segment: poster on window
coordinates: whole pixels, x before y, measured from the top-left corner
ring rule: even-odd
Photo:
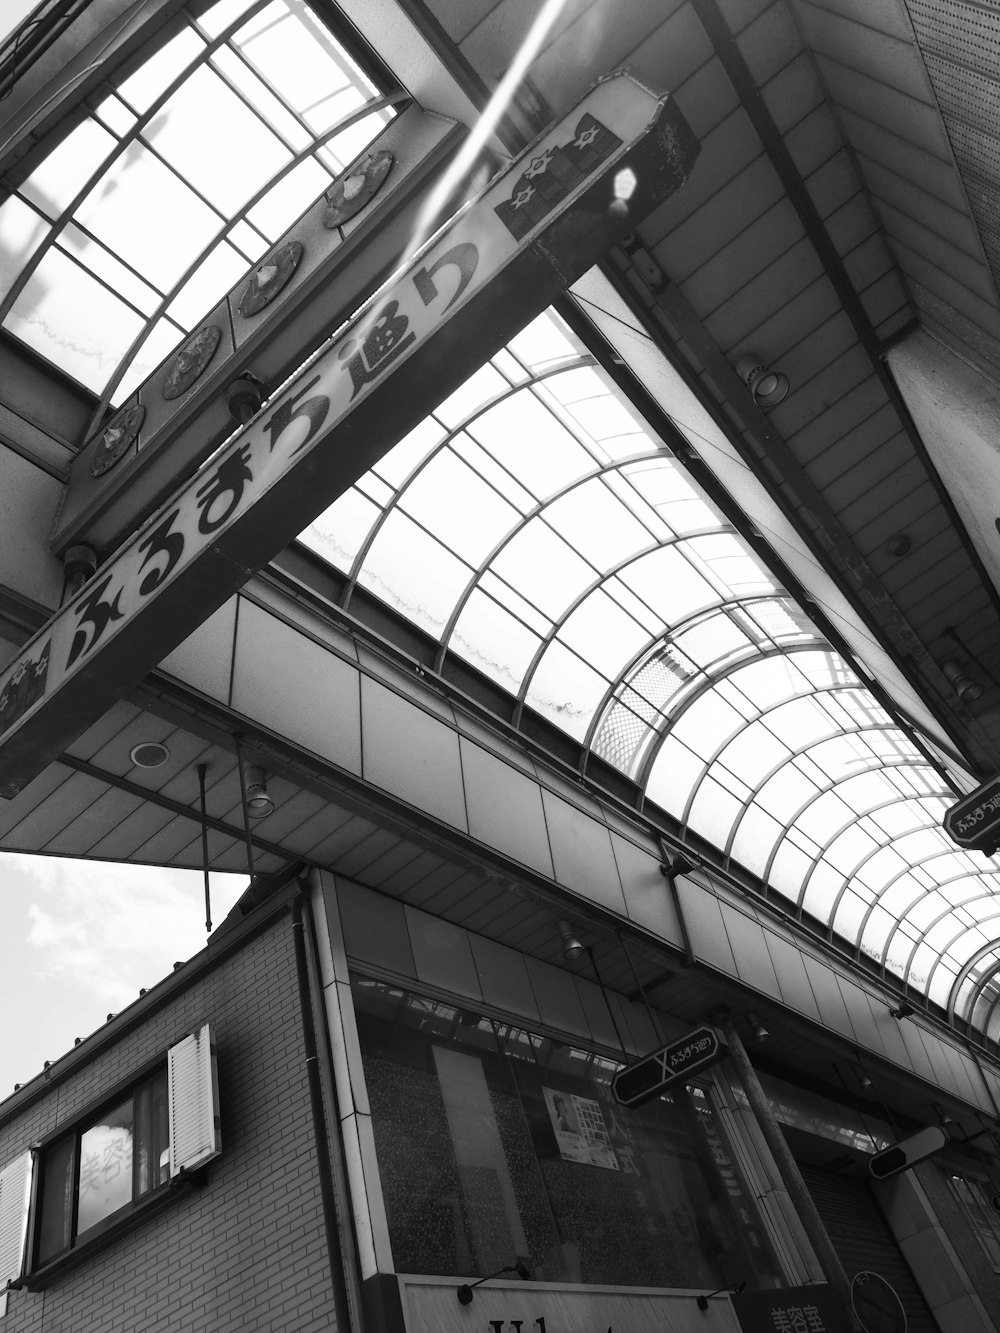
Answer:
[[[543,1087],[545,1101],[560,1153],[563,1159],[618,1171],[619,1166],[599,1103],[594,1100]]]

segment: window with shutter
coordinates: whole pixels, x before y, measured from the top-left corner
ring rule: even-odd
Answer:
[[[16,1281],[21,1275],[23,1264],[31,1180],[31,1154],[26,1152],[0,1169],[0,1315],[5,1314],[8,1283]]]
[[[161,1063],[132,1085],[119,1088],[102,1106],[44,1141],[38,1154],[38,1177],[36,1185],[28,1277],[63,1259],[161,1196],[175,1180],[206,1164],[221,1152],[215,1046],[208,1023],[167,1050]],[[0,1247],[5,1233],[0,1220]]]
[[[208,1024],[168,1050],[169,1111],[170,1125],[170,1176],[175,1177],[183,1170],[194,1170],[218,1155],[221,1151],[216,1059],[214,1044]]]

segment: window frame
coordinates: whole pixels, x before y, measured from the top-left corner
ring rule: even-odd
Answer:
[[[126,1217],[141,1209],[144,1203],[170,1187],[170,1177],[152,1184],[144,1191],[139,1191],[140,1148],[137,1124],[139,1118],[138,1099],[142,1093],[160,1083],[165,1104],[168,1096],[166,1056],[159,1058],[145,1076],[134,1079],[86,1113],[44,1140],[36,1152],[37,1170],[29,1226],[28,1273],[32,1274],[55,1263],[97,1239]],[[81,1231],[79,1221],[81,1194],[82,1142],[85,1135],[102,1124],[103,1118],[126,1104],[131,1108],[132,1144],[129,1172],[132,1180],[129,1200],[105,1214]],[[69,1231],[69,1240],[44,1258],[40,1257],[43,1241],[43,1226],[52,1216],[45,1197],[47,1178],[46,1161],[67,1142],[71,1143],[67,1172],[71,1179],[68,1219],[64,1210],[61,1225]],[[169,1151],[169,1128],[165,1146]]]
[[[10,1285],[32,1289],[43,1287],[51,1274],[63,1271],[121,1234],[132,1230],[141,1217],[161,1210],[176,1194],[177,1189],[205,1184],[207,1165],[221,1153],[217,1058],[213,1028],[205,1022],[171,1043],[107,1092],[92,1101],[30,1146],[30,1200],[23,1234],[21,1275]],[[136,1195],[139,1154],[133,1137],[132,1198],[81,1232],[78,1227],[79,1203],[80,1144],[83,1135],[100,1122],[101,1117],[131,1101],[135,1126],[137,1098],[163,1075],[167,1129],[168,1177]],[[72,1141],[71,1167],[72,1193],[68,1242],[44,1259],[40,1258],[45,1186],[45,1157],[67,1141]]]

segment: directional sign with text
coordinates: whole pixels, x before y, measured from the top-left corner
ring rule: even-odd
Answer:
[[[470,374],[687,179],[699,145],[674,103],[620,73],[596,84],[582,101],[441,230],[303,367],[276,398],[173,495],[33,638],[0,677],[0,795],[11,798],[271,559]]]
[[[711,1026],[703,1025],[680,1039],[620,1070],[612,1079],[612,1091],[617,1101],[627,1107],[637,1107],[660,1095],[671,1086],[681,1082],[722,1059],[728,1053],[718,1031]]]
[[[946,832],[959,846],[966,849],[990,851],[1000,843],[1000,775],[983,785],[948,809],[944,815],[943,824]]]
[[[942,1150],[949,1140],[944,1130],[938,1126],[930,1126],[869,1157],[869,1172],[875,1179],[885,1179],[908,1169]]]

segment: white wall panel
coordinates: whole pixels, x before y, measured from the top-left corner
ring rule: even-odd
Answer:
[[[365,780],[454,827],[465,832],[467,825],[459,750],[459,740],[453,728],[369,677],[362,676],[362,721],[363,775]]]
[[[811,957],[803,956],[808,976],[820,1011],[821,1021],[830,1029],[847,1037],[851,1040],[855,1039],[854,1033],[836,976],[826,965]]]
[[[777,977],[766,945],[765,934],[759,923],[747,913],[727,904],[721,904],[723,920],[726,927],[738,977],[746,984],[762,993],[780,1000],[781,993]]]
[[[416,969],[402,903],[338,879],[338,898],[346,952],[352,957],[373,963],[405,977],[416,977]]]
[[[795,1012],[813,1020],[820,1020],[821,1016],[809,979],[801,952],[795,945],[771,932],[767,932],[765,939],[778,982],[782,1001]]]
[[[964,1099],[975,1101],[976,1099],[968,1077],[954,1053],[934,1033],[921,1029],[920,1031],[935,1078],[943,1089],[953,1092]]]
[[[514,949],[479,935],[472,934],[469,939],[484,1003],[524,1016],[528,1021],[540,1018],[530,983],[524,957]]]
[[[549,877],[554,875],[540,788],[535,780],[462,736],[460,742],[462,769],[464,778],[469,833],[475,838],[497,849],[515,861]]]
[[[736,976],[736,966],[718,899],[688,878],[682,876],[677,879],[677,888],[682,910],[696,958],[713,966],[731,976]]]
[[[937,1082],[938,1072],[927,1045],[923,1039],[923,1031],[912,1019],[906,1019],[899,1022],[899,1028],[914,1072],[919,1076],[931,1082]],[[944,1079],[944,1069],[941,1074],[945,1086],[948,1086],[948,1080]]]
[[[463,713],[458,713],[455,718],[456,725],[460,733],[482,748],[530,776],[534,780],[536,776],[535,766],[529,756],[518,745],[477,718]]]
[[[626,912],[630,919],[659,938],[679,948],[683,947],[682,933],[676,907],[668,885],[660,871],[661,858],[655,852],[649,852],[612,830],[611,837],[612,849],[624,895]]]
[[[881,1044],[879,1040],[876,1022],[865,991],[842,975],[838,979],[840,989],[848,1014],[855,1038],[863,1048],[877,1050]]]
[[[326,760],[354,774],[361,770],[358,669],[253,603],[241,597],[236,630],[236,651],[232,695],[232,708]]]
[[[604,824],[550,792],[543,789],[542,795],[556,879],[563,885],[622,916],[626,915],[625,902],[616,862],[612,850],[610,832]]]
[[[476,965],[473,956],[468,932],[446,921],[407,905],[404,910],[418,980],[479,1001],[483,998]]]
[[[211,616],[160,663],[160,669],[182,681],[185,685],[224,703],[228,703],[232,673],[237,607],[240,598],[234,597]]]

